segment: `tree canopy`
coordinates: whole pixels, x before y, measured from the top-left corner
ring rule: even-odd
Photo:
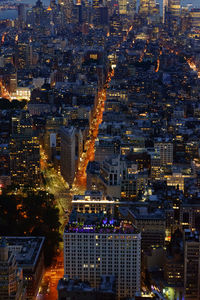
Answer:
[[[22,109],[26,106],[27,102],[27,100],[24,100],[20,101],[15,99],[11,101],[8,101],[10,100],[4,98],[0,98],[0,110],[7,110],[18,109]]]
[[[0,235],[5,236],[43,236],[46,238],[44,252],[45,250],[45,263],[46,265],[50,264],[53,257],[56,253],[59,243],[61,239],[59,232],[60,223],[59,222],[59,210],[55,208],[53,195],[49,194],[44,191],[35,192],[31,191],[26,191],[26,193],[17,195],[9,193],[0,195]]]

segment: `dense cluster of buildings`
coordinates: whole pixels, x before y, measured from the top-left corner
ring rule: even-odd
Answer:
[[[47,188],[49,174],[43,170],[55,170],[68,184],[73,196],[71,203],[72,207],[63,235],[64,277],[58,282],[58,300],[75,299],[200,299],[200,146],[199,142],[200,134],[200,55],[200,9],[181,6],[180,0],[163,0],[162,7],[153,0],[140,0],[138,8],[135,1],[113,0],[73,1],[67,0],[59,1],[51,0],[48,8],[44,6],[41,0],[37,0],[31,9],[24,4],[18,4],[18,17],[15,21],[7,20],[0,21],[1,48],[0,53],[0,183],[0,191],[9,187],[17,193],[25,188],[36,190]],[[35,299],[43,272],[43,237],[7,237],[0,240],[0,299]]]
[[[37,295],[39,286],[44,272],[44,258],[43,249],[45,237],[2,237],[0,243],[0,298],[3,300],[9,299],[16,300],[35,299]]]

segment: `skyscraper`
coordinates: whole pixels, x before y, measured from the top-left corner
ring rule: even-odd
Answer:
[[[25,5],[22,3],[20,3],[18,7],[18,18],[19,24],[22,28],[25,24],[26,22],[26,14]]]
[[[163,24],[165,21],[166,11],[168,8],[168,1],[170,0],[163,0],[163,5],[162,9],[163,17]]]
[[[173,163],[173,143],[167,140],[157,139],[154,145],[155,148],[158,153],[160,153],[160,161],[161,165],[165,166],[166,165],[172,165]]]
[[[180,8],[181,10],[180,0],[168,0],[168,10],[171,17],[180,17]]]
[[[199,30],[200,28],[200,9],[196,9],[198,8],[194,9],[191,9],[190,13],[191,27],[194,29]]]
[[[11,180],[13,184],[28,185],[38,185],[40,181],[40,161],[39,142],[38,138],[34,134],[33,129],[33,125],[29,115],[28,114],[22,115],[18,116],[12,118],[12,135],[10,145],[10,164]]]
[[[155,0],[140,0],[139,11],[140,14],[143,15],[152,15],[156,7],[156,3]]]
[[[118,0],[119,8],[119,14],[127,14],[131,16],[133,16],[135,14],[136,10],[136,0],[129,0],[131,1],[123,0]]]
[[[196,232],[192,232],[188,229],[185,230],[184,243],[184,293],[185,299],[200,299],[200,286],[199,281],[200,283],[200,245],[199,234]]]
[[[63,0],[63,6],[67,22],[70,23],[71,21],[72,12],[74,3],[73,4],[73,0]]]

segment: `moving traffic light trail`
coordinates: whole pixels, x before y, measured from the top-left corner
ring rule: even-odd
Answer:
[[[102,122],[104,109],[104,104],[106,100],[106,91],[107,85],[110,81],[112,77],[114,74],[114,70],[113,70],[108,73],[106,82],[103,88],[98,92],[97,99],[97,106],[95,112],[93,116],[93,119],[90,125],[89,133],[89,137],[87,141],[85,146],[86,152],[83,152],[83,153],[80,159],[77,173],[76,173],[73,185],[73,188],[80,187],[86,187],[86,169],[89,162],[94,160],[95,152],[95,141],[98,135],[99,126]]]

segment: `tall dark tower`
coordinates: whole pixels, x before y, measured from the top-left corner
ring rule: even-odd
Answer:
[[[25,25],[26,19],[26,14],[25,5],[22,3],[18,5],[18,20],[21,27],[23,27]]]

